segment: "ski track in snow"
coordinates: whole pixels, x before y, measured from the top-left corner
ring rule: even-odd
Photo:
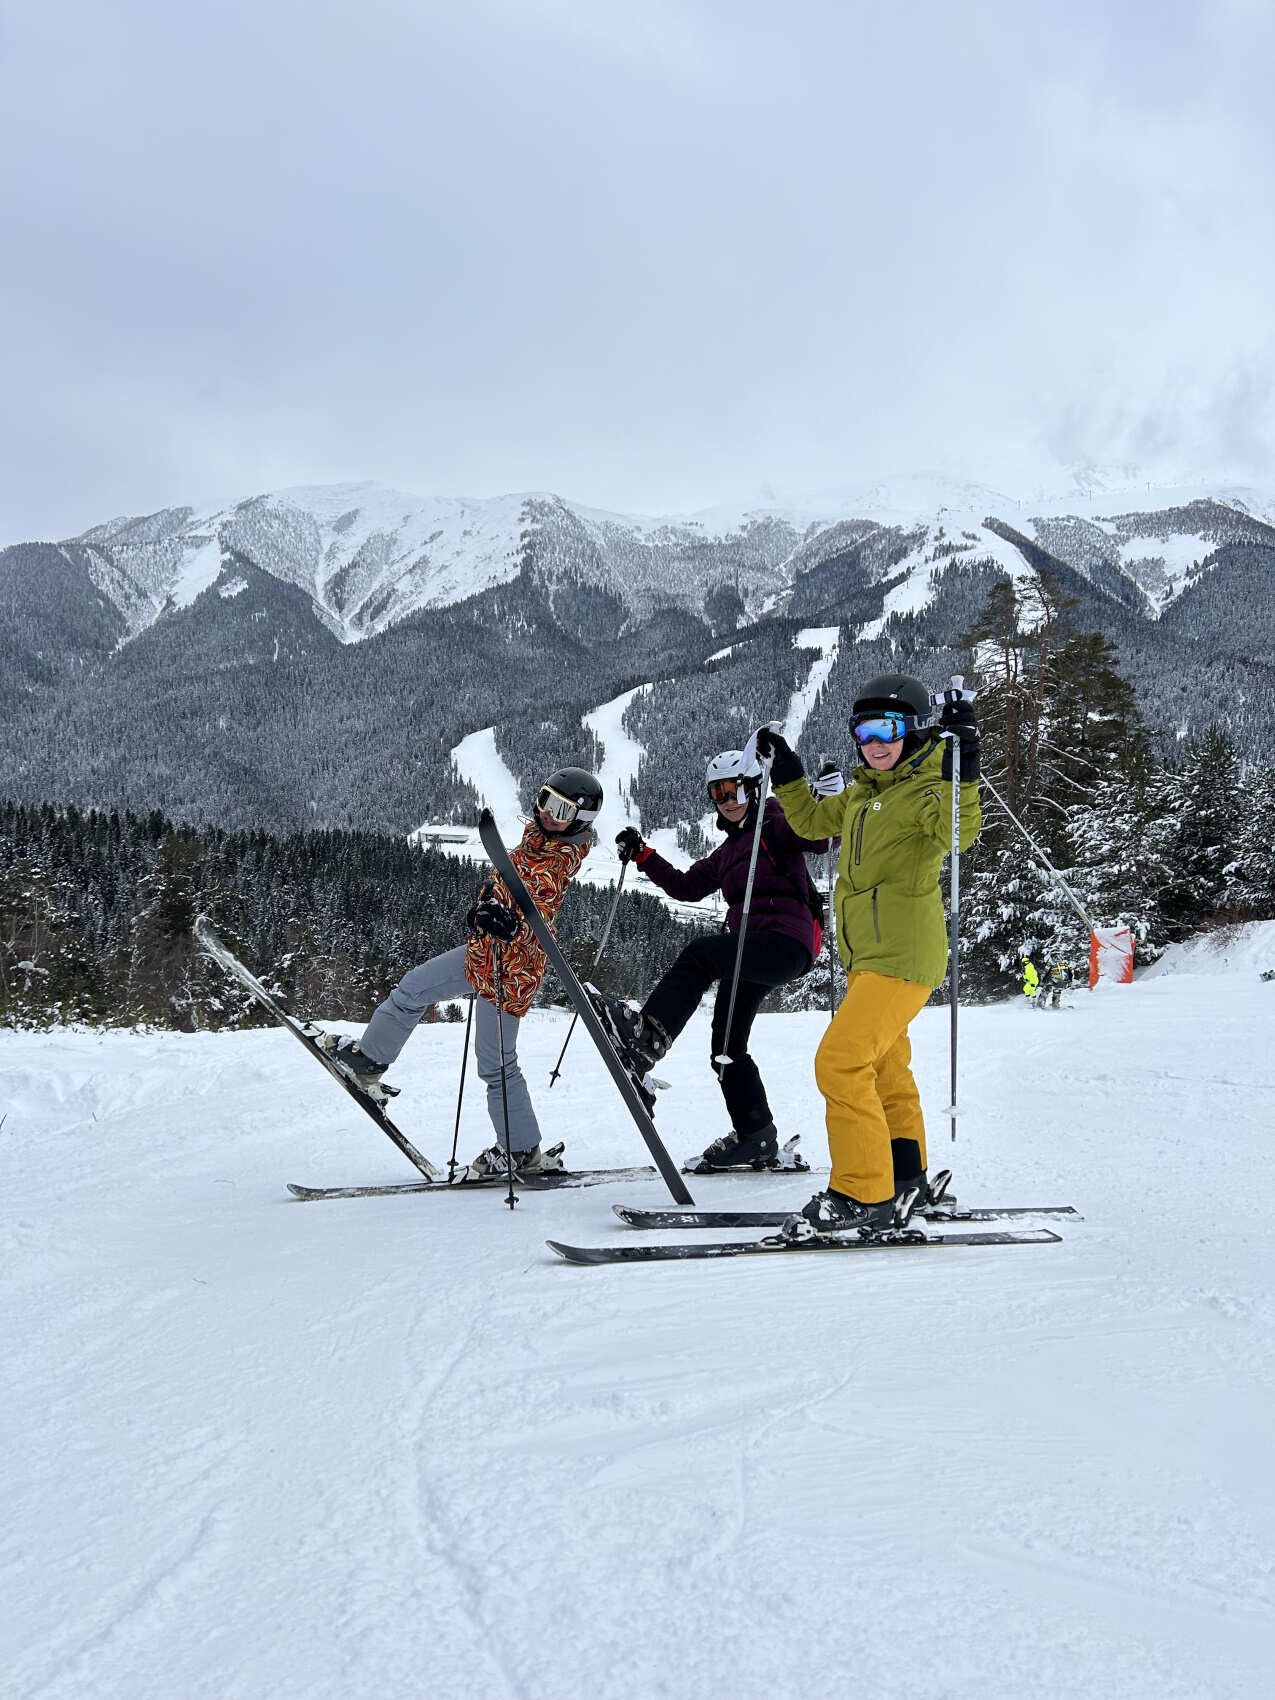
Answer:
[[[1244,1699],[1266,1693],[1275,1611],[1275,1499],[1268,1462],[1275,1276],[1264,1215],[1240,1206],[1269,1151],[1274,992],[1242,953],[1229,973],[1188,957],[1132,987],[1078,994],[1057,1014],[1009,1004],[964,1012],[960,1141],[935,1131],[931,1166],[952,1160],[966,1202],[1072,1202],[1085,1213],[1057,1245],[915,1256],[573,1270],[551,1258],[544,1239],[630,1242],[608,1205],[665,1200],[659,1180],[522,1197],[512,1214],[496,1192],[294,1204],[282,1183],[410,1179],[401,1157],[285,1035],[0,1034],[0,1133],[4,1487],[0,1519],[0,1664],[14,1700],[416,1700],[507,1700],[843,1696],[847,1656],[869,1661],[853,1686],[879,1696]],[[553,1093],[545,1085],[567,1017],[538,1011],[524,1025],[523,1059],[542,1118],[580,1163],[634,1162],[641,1150],[582,1034]],[[436,1161],[447,1154],[460,1026],[422,1027],[396,1068],[402,1125]],[[810,1066],[821,1016],[761,1017],[755,1047],[784,1124],[819,1162],[821,1114]],[[664,1064],[659,1125],[678,1158],[723,1128],[702,1011]],[[701,1204],[800,1204],[816,1174],[692,1181]],[[935,1008],[915,1023],[916,1070],[931,1111],[946,1100],[947,1014]],[[468,1093],[461,1154],[489,1138],[479,1094]]]
[[[783,723],[783,734],[789,745],[796,749],[807,719],[833,667],[839,649],[839,627],[827,628],[810,628],[800,631],[794,639],[794,647],[818,651],[818,658],[812,665],[805,683],[793,693]]]
[[[515,843],[521,833],[522,813],[517,782],[496,746],[494,727],[488,727],[468,735],[449,754],[462,778],[471,785],[495,816],[499,830],[507,842]]]

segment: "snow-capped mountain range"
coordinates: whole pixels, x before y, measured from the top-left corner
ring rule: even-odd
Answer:
[[[478,499],[419,497],[371,483],[299,488],[259,495],[220,509],[177,508],[109,521],[61,544],[75,550],[92,582],[119,614],[124,642],[214,587],[234,594],[236,561],[246,561],[306,595],[316,616],[343,642],[359,641],[422,609],[444,607],[517,577],[531,554],[547,578],[582,582],[618,598],[631,618],[662,602],[698,606],[713,584],[725,579],[739,590],[745,613],[784,612],[802,576],[867,539],[907,540],[903,557],[887,561],[894,607],[925,601],[936,567],[955,557],[992,560],[1014,576],[1025,570],[1025,556],[1000,528],[1017,531],[1093,579],[1124,575],[1148,614],[1157,614],[1189,587],[1221,544],[1251,537],[1275,542],[1275,503],[1249,490],[1210,491],[1203,487],[1080,494],[1025,503],[984,487],[902,479],[895,484],[800,505],[655,518],[608,513],[544,493]]]
[[[1161,750],[1211,725],[1225,725],[1251,759],[1275,755],[1275,501],[1244,488],[1089,488],[1030,501],[923,477],[814,500],[659,518],[611,514],[548,494],[425,499],[371,484],[299,489],[109,521],[74,538],[0,548],[0,796],[100,805],[116,803],[238,825],[357,825],[393,830],[472,819],[477,792],[453,753],[483,733],[522,787],[563,760],[608,760],[590,716],[623,697],[621,734],[642,747],[628,790],[647,826],[696,821],[704,750],[740,744],[752,715],[779,715],[803,691],[810,697],[807,737],[836,750],[856,680],[891,666],[939,679],[969,658],[961,643],[997,578],[1049,569],[1071,601],[1078,630],[1102,632],[1114,646]],[[801,633],[818,632],[828,664],[814,685]]]

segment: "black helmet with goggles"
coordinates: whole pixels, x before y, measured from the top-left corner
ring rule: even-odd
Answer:
[[[601,810],[603,799],[602,787],[596,776],[580,768],[569,767],[557,770],[549,775],[537,793],[535,804],[537,812],[562,825],[564,829],[562,836],[571,837],[581,836],[590,831]]]

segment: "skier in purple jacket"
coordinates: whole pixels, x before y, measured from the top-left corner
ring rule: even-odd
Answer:
[[[644,842],[636,827],[627,827],[615,839],[622,861],[633,860],[658,887],[676,900],[695,903],[720,890],[727,902],[726,930],[700,937],[684,949],[639,1009],[595,993],[594,1002],[621,1055],[652,1105],[654,1096],[641,1082],[683,1029],[711,985],[718,984],[712,1024],[712,1056],[732,1059],[718,1071],[732,1130],[708,1146],[700,1161],[707,1168],[760,1167],[778,1161],[778,1137],[760,1073],[747,1048],[752,1022],[768,991],[804,976],[818,955],[823,934],[804,854],[825,852],[828,840],[808,841],[796,836],[776,801],[766,802],[731,1032],[725,1029],[760,789],[760,769],[735,750],[723,752],[709,761],[705,783],[726,840],[710,855],[681,871]]]

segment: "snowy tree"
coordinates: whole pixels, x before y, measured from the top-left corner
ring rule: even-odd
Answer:
[[[1233,856],[1225,871],[1226,884],[1224,901],[1228,907],[1258,918],[1275,917],[1275,767],[1266,767],[1253,774],[1244,788],[1238,832],[1235,838]]]
[[[1188,745],[1182,769],[1166,778],[1163,805],[1172,822],[1169,877],[1160,895],[1160,905],[1171,939],[1184,937],[1205,918],[1222,912],[1233,890],[1231,867],[1239,841],[1244,812],[1238,754],[1227,734],[1213,729]]]
[[[1166,782],[1162,774],[1147,772],[1098,781],[1086,803],[1072,810],[1066,827],[1073,858],[1069,881],[1097,926],[1127,926],[1132,931],[1140,961],[1152,961],[1169,941],[1159,899],[1171,875],[1174,825],[1166,807]]]

